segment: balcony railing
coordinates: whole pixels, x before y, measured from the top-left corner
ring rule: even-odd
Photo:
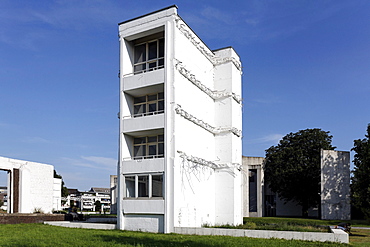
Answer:
[[[123,119],[127,119],[141,117],[153,115],[162,114],[164,113],[164,110],[160,110],[158,111],[148,112],[144,113],[140,113],[127,116],[123,116]]]
[[[164,154],[158,154],[156,155],[151,155],[141,156],[127,157],[123,158],[123,161],[137,160],[150,159],[160,158],[164,158]]]

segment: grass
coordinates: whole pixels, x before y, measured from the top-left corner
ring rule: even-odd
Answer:
[[[133,247],[152,246],[164,247],[171,246],[177,247],[190,246],[198,246],[202,247],[221,246],[235,247],[244,246],[262,247],[269,246],[279,247],[314,246],[320,247],[349,246],[344,244],[301,241],[295,240],[265,239],[258,239],[242,237],[216,236],[201,236],[173,234],[161,234],[112,230],[98,230],[86,229],[66,228],[40,224],[19,224],[15,225],[0,225],[0,247],[19,246],[27,247],[50,246],[102,246],[129,246]],[[367,245],[357,245],[361,247]]]
[[[256,218],[252,217],[248,217],[243,219],[243,224],[235,226],[229,225],[225,225],[215,226],[213,227],[220,228],[247,229],[262,230],[290,231],[309,232],[328,232],[330,231],[328,227],[328,222],[323,222],[315,220],[300,219],[294,218],[258,217]],[[205,227],[210,227],[206,225]]]
[[[352,229],[351,234],[349,237],[351,245],[353,246],[364,247],[369,247],[370,245],[370,230],[360,229]]]

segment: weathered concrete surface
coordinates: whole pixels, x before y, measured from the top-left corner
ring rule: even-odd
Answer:
[[[350,213],[351,209],[350,204],[350,153],[346,151],[321,150],[321,219],[336,220],[350,220],[351,216]]]
[[[231,229],[209,228],[201,228],[179,227],[175,227],[175,233],[181,234],[198,235],[219,235],[239,237],[264,238],[268,239],[271,238],[285,239],[289,240],[291,239],[309,241],[332,242],[345,243],[349,243],[349,239],[348,234],[341,230],[337,229],[331,229],[333,233],[311,232],[304,232],[282,231],[253,230]]]
[[[111,224],[93,223],[78,222],[60,221],[52,221],[54,222],[49,221],[45,221],[44,224],[48,224],[49,225],[65,227],[74,228],[94,229],[98,229],[111,230],[116,229],[116,224]]]

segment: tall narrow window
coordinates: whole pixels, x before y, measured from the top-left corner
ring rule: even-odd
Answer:
[[[164,135],[157,135],[159,136],[155,136],[135,137],[134,140],[134,154],[133,152],[134,159],[142,159],[159,158],[164,156]]]
[[[142,43],[134,45],[134,72],[135,74],[143,72],[150,71],[157,69],[163,68],[164,64],[164,38],[161,38]]]
[[[126,195],[126,197],[135,197],[135,176],[126,176],[125,179]]]
[[[151,94],[138,97],[134,97],[134,117],[139,117],[149,115],[164,113],[164,94],[163,92],[161,93]]]

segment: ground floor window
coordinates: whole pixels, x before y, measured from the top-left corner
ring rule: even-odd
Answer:
[[[142,198],[163,197],[163,174],[139,174],[135,175],[130,175],[124,176],[125,181],[124,186],[125,184],[125,198]]]

